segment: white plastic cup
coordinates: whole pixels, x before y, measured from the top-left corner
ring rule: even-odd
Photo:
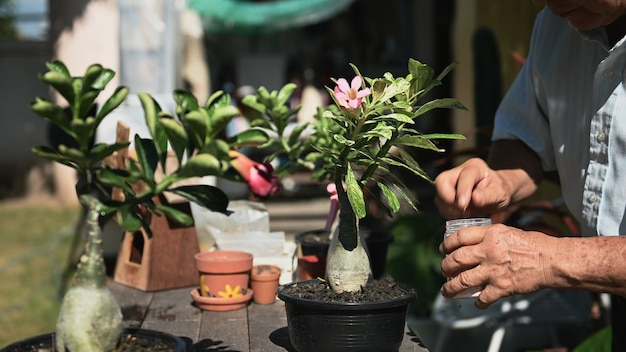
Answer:
[[[459,230],[467,227],[476,226],[488,226],[492,224],[491,218],[465,218],[461,219],[450,220],[446,221],[446,227],[444,235],[444,239],[453,233]],[[453,298],[474,298],[478,297],[483,287],[471,287],[454,296]]]

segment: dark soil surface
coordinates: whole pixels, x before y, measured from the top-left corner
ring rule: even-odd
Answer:
[[[377,280],[371,280],[360,292],[352,292],[334,293],[327,282],[318,280],[306,281],[286,287],[285,293],[301,298],[327,302],[354,303],[387,300],[404,297],[408,292],[402,288],[391,277],[387,276]]]
[[[175,344],[166,342],[159,341],[154,337],[141,337],[133,336],[132,334],[124,333],[119,347],[114,352],[172,352],[176,348]],[[53,352],[57,351],[52,338],[48,338],[44,341],[40,341],[31,344],[18,346],[15,348],[7,349],[6,352]],[[1,352],[5,352],[4,348]]]

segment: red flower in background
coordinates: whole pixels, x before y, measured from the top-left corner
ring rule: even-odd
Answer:
[[[281,186],[280,181],[274,173],[274,169],[270,163],[259,163],[252,160],[243,154],[237,151],[230,151],[229,154],[233,159],[231,163],[241,176],[245,179],[249,186],[251,191],[257,196],[261,198],[267,198],[277,193],[281,190]]]

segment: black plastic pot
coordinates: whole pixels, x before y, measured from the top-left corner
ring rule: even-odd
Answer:
[[[372,231],[362,228],[360,230],[364,237],[369,255],[373,278],[379,279],[384,275],[386,267],[388,246],[392,242],[394,238],[392,233],[385,231]],[[295,239],[298,249],[298,256],[316,256],[320,260],[325,261],[329,246],[329,229],[317,229],[296,234]]]
[[[324,302],[315,300],[300,298],[286,293],[284,289],[299,282],[295,282],[278,287],[278,297],[285,302],[286,313],[289,337],[292,345],[298,352],[347,352],[351,351],[368,352],[397,352],[403,341],[408,307],[409,303],[415,299],[416,295],[415,290],[405,285],[399,284],[407,293],[405,297],[391,300],[357,303]]]
[[[186,346],[183,340],[176,336],[162,332],[142,329],[125,329],[123,338],[126,336],[130,336],[140,338],[148,343],[152,342],[161,344],[172,348],[167,351],[175,352],[182,352],[186,351]],[[55,333],[49,333],[47,334],[40,335],[16,342],[3,348],[0,352],[17,352],[56,351],[55,342]]]

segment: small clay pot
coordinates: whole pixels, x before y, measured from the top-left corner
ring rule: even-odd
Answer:
[[[270,304],[275,302],[281,273],[281,269],[275,265],[255,265],[252,270],[250,280],[250,286],[254,292],[253,297],[253,301],[258,304]]]
[[[228,311],[241,309],[247,306],[254,293],[252,289],[243,289],[242,294],[238,296],[225,298],[221,297],[206,297],[200,295],[200,289],[195,288],[191,291],[191,295],[197,307],[204,310],[211,311]]]
[[[209,297],[226,297],[234,295],[240,296],[244,290],[248,288],[253,259],[253,255],[249,253],[240,251],[218,251],[201,252],[195,255],[196,267],[200,275],[200,291],[202,296]]]

